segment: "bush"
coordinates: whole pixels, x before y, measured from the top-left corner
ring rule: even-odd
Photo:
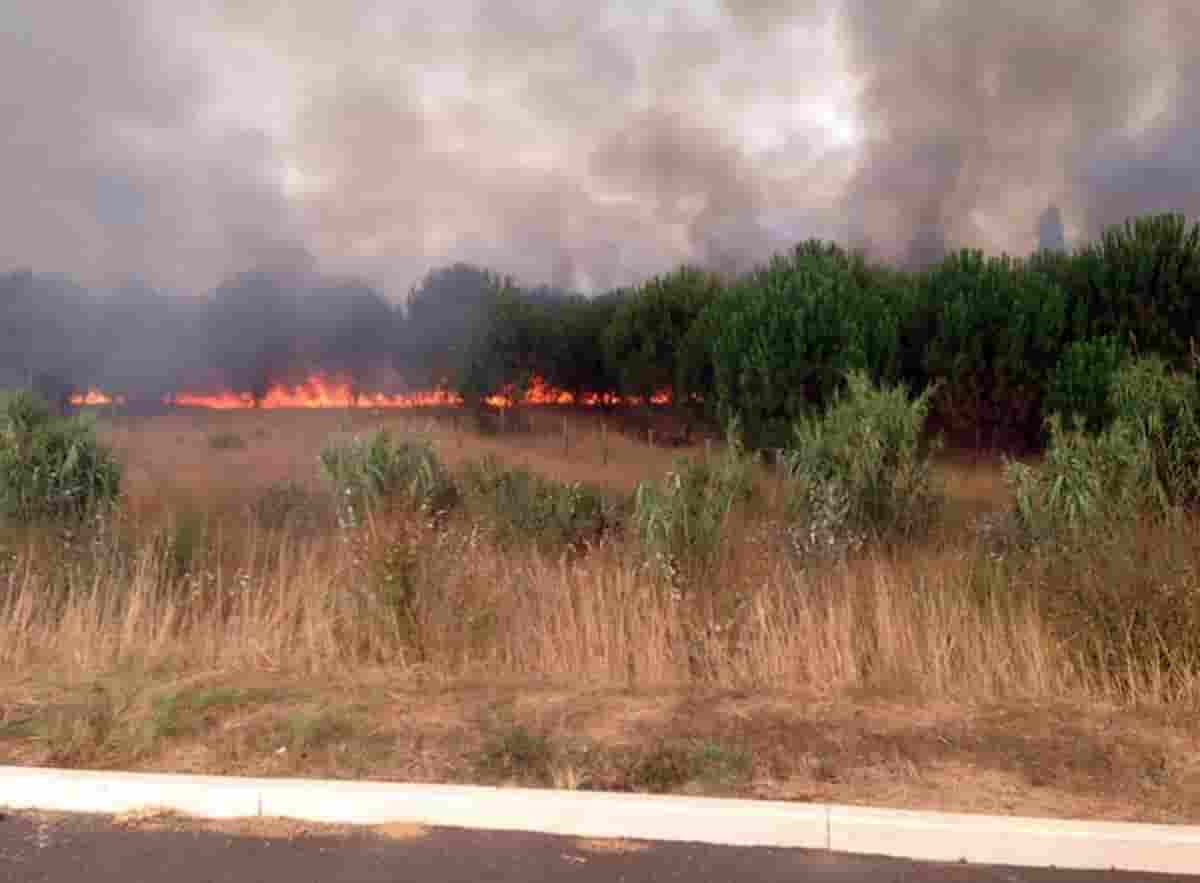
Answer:
[[[82,418],[55,417],[46,403],[31,393],[23,391],[0,397],[0,516],[25,521],[41,518],[80,518],[96,507],[114,502],[120,491],[121,468],[109,451],[96,440],[93,424]]]
[[[784,452],[781,460],[793,489],[789,505],[794,539],[802,552],[812,553],[822,549],[845,549],[870,537],[910,536],[930,526],[941,499],[933,483],[932,456],[934,445],[921,444],[932,388],[910,401],[906,387],[878,388],[863,373],[853,372],[847,378],[848,389],[823,416],[804,419],[795,425],[793,446]]]
[[[1006,465],[1005,480],[1013,494],[1018,528],[1027,541],[1062,543],[1070,539],[1078,539],[1100,527],[1103,523],[1127,519],[1142,508],[1141,492],[1146,488],[1135,478],[1145,473],[1148,464],[1127,424],[1119,421],[1098,436],[1085,432],[1083,418],[1078,418],[1073,429],[1066,428],[1058,414],[1047,419],[1050,442],[1043,462],[1037,467],[1015,462]]]
[[[547,550],[600,537],[615,521],[610,506],[600,494],[579,483],[564,484],[543,478],[523,468],[508,468],[490,456],[477,463],[469,464],[462,477],[464,493],[472,513],[489,525],[497,542],[503,545],[531,543]]]
[[[361,508],[389,504],[398,504],[410,509],[430,514],[444,511],[453,505],[457,497],[456,487],[428,441],[419,439],[394,440],[386,430],[380,430],[367,439],[355,438],[329,443],[320,454],[320,462],[337,495],[340,521],[345,525],[356,524]]]
[[[1169,373],[1162,359],[1154,358],[1138,360],[1116,371],[1109,392],[1108,405],[1115,417],[1101,434],[1088,434],[1084,418],[1078,415],[1073,429],[1066,429],[1057,414],[1048,419],[1051,441],[1043,464],[1037,469],[1021,464],[1009,464],[1006,478],[1015,495],[1017,518],[1031,540],[1059,540],[1109,522],[1128,522],[1140,514],[1165,515],[1200,503],[1200,393],[1195,376]]]
[[[1126,422],[1148,461],[1149,474],[1139,477],[1149,481],[1153,501],[1161,510],[1174,507],[1195,508],[1200,500],[1200,386],[1194,373],[1170,372],[1162,358],[1151,357],[1138,360],[1117,373],[1112,388],[1112,406],[1119,420]]]
[[[734,506],[750,497],[753,459],[747,454],[735,423],[731,423],[727,433],[727,445],[716,458],[696,461],[682,460],[659,482],[640,482],[635,492],[633,504],[633,522],[644,551],[651,561],[672,574],[681,565],[710,563],[720,550],[725,525]]]
[[[1111,424],[1115,414],[1110,398],[1110,392],[1117,373],[1127,359],[1127,350],[1118,338],[1111,336],[1077,341],[1068,345],[1058,360],[1047,396],[1045,408],[1048,414],[1058,414],[1068,426],[1074,426],[1077,417],[1084,419],[1084,428],[1089,432],[1098,433]]]

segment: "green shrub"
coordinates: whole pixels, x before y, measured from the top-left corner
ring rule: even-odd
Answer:
[[[868,537],[910,536],[930,526],[942,498],[933,483],[932,454],[935,446],[921,443],[933,388],[911,401],[905,387],[878,388],[863,373],[853,372],[847,377],[847,394],[838,398],[823,416],[806,418],[795,425],[793,445],[782,454],[782,464],[792,488],[789,504],[794,540],[802,553],[841,549],[858,545]]]
[[[321,465],[337,496],[340,522],[347,526],[357,524],[365,508],[395,504],[414,510],[432,514],[444,511],[453,505],[457,497],[455,485],[429,442],[421,439],[393,439],[386,430],[379,430],[367,439],[355,438],[331,442],[320,454]]]
[[[728,790],[748,780],[752,771],[752,755],[744,749],[727,747],[719,743],[710,741],[664,742],[646,752],[633,756],[625,766],[625,779],[631,790],[664,793],[678,790],[692,783],[700,784],[707,790]]]
[[[674,572],[680,565],[711,563],[720,550],[726,523],[735,505],[749,498],[752,487],[752,466],[756,460],[746,452],[735,421],[727,431],[727,443],[724,450],[714,458],[699,460],[682,460],[659,482],[640,482],[634,494],[632,522],[648,558],[666,571]]]
[[[1077,416],[1083,418],[1085,430],[1098,433],[1111,424],[1115,414],[1110,394],[1117,373],[1128,357],[1127,351],[1119,339],[1112,336],[1105,337],[1077,341],[1068,345],[1058,360],[1047,395],[1045,409],[1048,414],[1058,414],[1069,427],[1075,425]]]
[[[1006,482],[1013,494],[1018,528],[1027,540],[1038,542],[1064,542],[1069,539],[1078,539],[1097,529],[1105,522],[1126,519],[1141,510],[1141,495],[1145,488],[1136,478],[1146,472],[1148,462],[1126,423],[1118,422],[1099,435],[1085,432],[1083,418],[1079,416],[1074,429],[1066,429],[1057,414],[1048,417],[1050,443],[1042,463],[1036,467],[1017,462],[1008,463],[1005,474]]]
[[[96,440],[94,424],[82,418],[55,417],[46,403],[29,392],[23,391],[0,397],[0,516],[23,521],[45,518],[79,518],[98,506],[112,503],[119,494],[121,469],[109,450]]]
[[[1149,481],[1153,501],[1162,509],[1174,507],[1194,508],[1200,501],[1200,384],[1195,373],[1170,372],[1163,359],[1151,357],[1138,360],[1116,373],[1112,389],[1112,406],[1118,420],[1126,422],[1149,461],[1149,474],[1139,477]]]
[[[243,449],[247,446],[245,439],[237,433],[229,431],[224,432],[209,434],[208,441],[209,447],[214,450],[232,450]]]
[[[523,468],[508,468],[492,456],[466,466],[462,479],[465,496],[472,514],[489,526],[496,541],[502,545],[530,543],[545,549],[554,549],[569,544],[600,537],[614,523],[612,508],[600,493],[576,482],[564,484],[541,477]]]
[[[1194,376],[1169,372],[1163,360],[1149,357],[1127,365],[1116,372],[1109,391],[1109,406],[1114,416],[1109,426],[1099,434],[1086,433],[1084,417],[1077,416],[1074,428],[1068,430],[1056,414],[1048,419],[1051,440],[1043,463],[1038,468],[1010,463],[1005,476],[1014,493],[1018,521],[1032,540],[1057,540],[1099,527],[1104,522],[1127,522],[1141,515],[1165,515],[1200,503],[1200,389]]]

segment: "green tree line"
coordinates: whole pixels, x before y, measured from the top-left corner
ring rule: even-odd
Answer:
[[[1200,333],[1200,228],[1177,214],[1131,219],[1071,253],[1044,251],[1021,258],[962,249],[920,272],[905,272],[870,260],[833,243],[809,241],[732,280],[686,265],[635,287],[592,299],[496,283],[456,376],[460,389],[476,397],[509,385],[518,389],[534,375],[571,392],[645,396],[669,387],[675,407],[718,424],[738,415],[748,442],[758,448],[784,445],[796,420],[827,408],[853,370],[883,384],[903,383],[914,392],[930,391],[930,425],[959,445],[1015,451],[1039,449],[1047,442],[1045,418],[1052,412],[1098,425],[1104,421],[1111,377],[1130,356],[1156,355],[1177,369],[1192,366]]]

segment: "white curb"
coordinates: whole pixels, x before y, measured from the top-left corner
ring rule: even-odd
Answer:
[[[695,842],[721,845],[792,847],[929,860],[1044,867],[1200,874],[1200,827],[1071,821],[906,811],[783,802],[567,791],[339,781],[270,779],[63,770],[0,766],[0,806],[14,809],[100,813],[120,813],[147,807],[170,809],[198,817],[223,818],[263,816],[342,824],[402,822],[471,829],[522,831],[585,837]]]

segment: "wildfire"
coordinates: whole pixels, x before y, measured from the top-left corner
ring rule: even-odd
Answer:
[[[214,394],[182,392],[164,398],[164,404],[220,410],[248,409],[256,407],[264,409],[394,408],[415,408],[454,405],[462,405],[462,399],[455,394],[444,390],[427,391],[407,394],[357,393],[349,383],[329,380],[320,376],[313,376],[303,384],[292,386],[277,384],[269,388],[264,396],[256,402],[252,394],[224,391]]]
[[[165,396],[162,400],[165,405],[217,410],[268,409],[334,409],[357,408],[380,409],[408,409],[432,407],[461,406],[464,400],[456,393],[443,389],[397,394],[374,392],[356,392],[350,383],[315,374],[302,384],[295,385],[275,384],[257,401],[251,393],[227,390],[213,393],[183,391]],[[579,396],[548,384],[541,377],[534,377],[519,402],[526,405],[580,405],[591,407],[643,404],[642,397],[622,397],[609,393]],[[112,397],[94,389],[70,398],[73,404],[100,405],[114,403]],[[489,396],[486,401],[491,407],[508,408],[514,405],[515,390]],[[671,392],[664,389],[650,398],[651,404],[664,405],[671,402]],[[116,404],[125,404],[125,396],[115,396]]]
[[[77,393],[70,396],[69,401],[74,406],[97,406],[110,405],[114,403],[114,398],[96,389],[90,389],[85,393]],[[125,404],[125,397],[118,394],[115,398],[115,403],[121,405]]]

